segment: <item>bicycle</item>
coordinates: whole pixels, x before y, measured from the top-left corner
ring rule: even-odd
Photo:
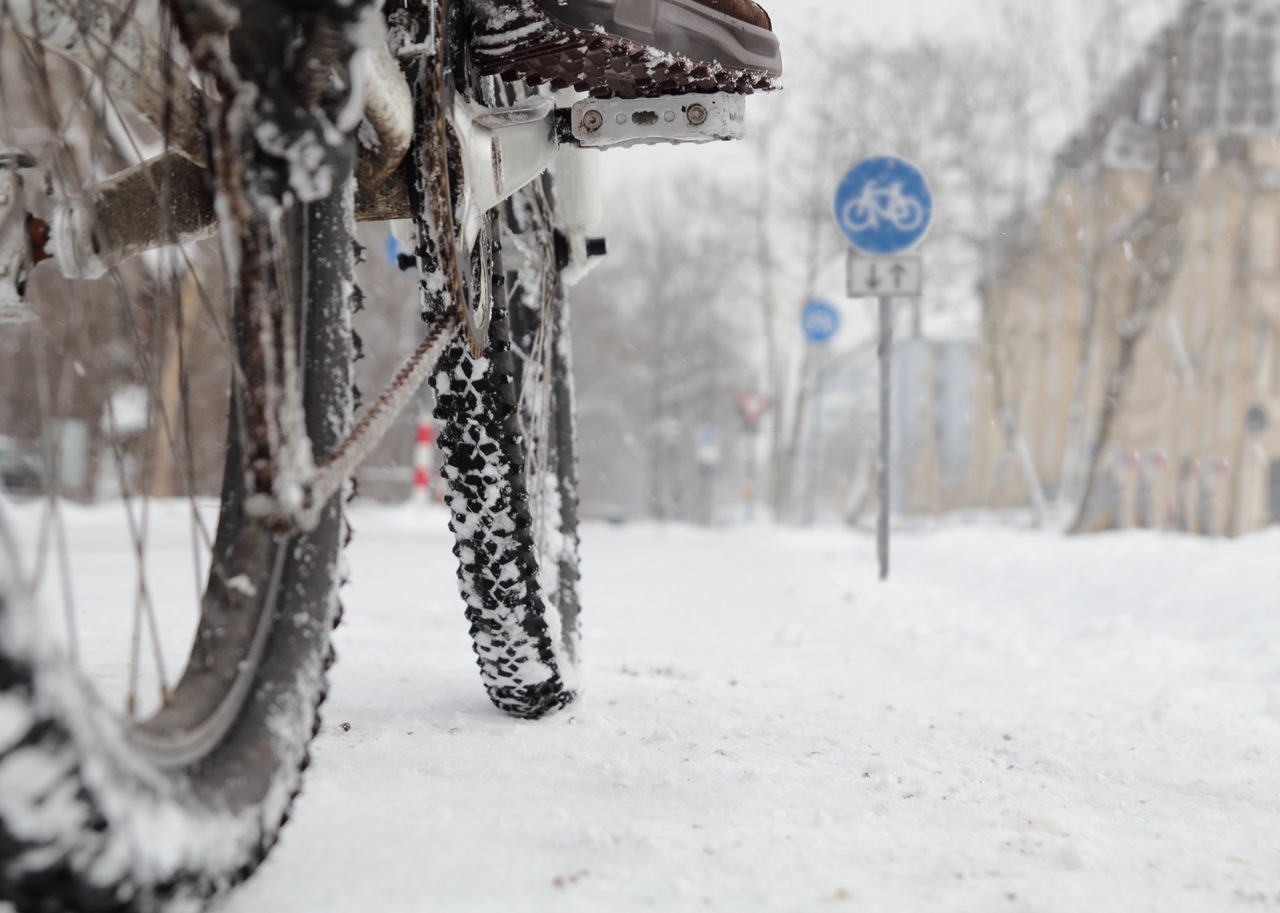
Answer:
[[[142,910],[213,897],[248,876],[271,848],[298,792],[333,656],[328,634],[341,618],[343,511],[352,472],[425,379],[434,388],[460,586],[483,680],[495,705],[516,717],[537,718],[573,701],[579,637],[574,437],[565,278],[588,267],[593,190],[587,168],[561,167],[552,186],[545,172],[562,146],[589,149],[647,141],[708,141],[741,135],[743,99],[719,94],[715,74],[685,72],[689,87],[711,91],[677,98],[555,96],[483,73],[484,20],[461,0],[391,0],[382,20],[372,4],[174,0],[154,11],[97,0],[0,0],[0,58],[30,79],[26,95],[0,82],[0,143],[32,146],[0,154],[0,319],[25,334],[32,416],[44,446],[50,491],[30,570],[0,513],[0,897],[25,910]],[[103,438],[139,565],[137,587],[119,630],[129,661],[97,683],[79,654],[58,485],[73,455],[60,443],[75,426],[73,390],[106,418]],[[426,333],[419,348],[356,421],[350,368],[361,346],[351,319],[364,303],[354,281],[354,220],[413,219]],[[198,610],[183,671],[171,684],[146,573],[153,495],[179,493],[190,516]],[[64,588],[65,634],[38,610],[32,585],[55,570]],[[15,133],[24,106],[50,120],[39,133]],[[105,703],[114,675],[126,712],[117,715]],[[526,86],[559,79],[529,71]],[[581,54],[602,52],[589,35]]]
[[[894,182],[888,188],[883,187],[876,181],[869,181],[861,195],[848,203],[841,214],[842,222],[848,231],[859,233],[879,228],[883,220],[901,232],[913,232],[923,224],[925,214],[923,206],[916,199],[904,195],[902,182]]]

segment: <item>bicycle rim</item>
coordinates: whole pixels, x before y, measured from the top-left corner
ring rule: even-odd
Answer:
[[[542,240],[538,253],[522,269],[509,272],[509,320],[517,367],[514,379],[520,436],[524,457],[524,489],[528,498],[535,548],[538,558],[538,582],[544,598],[553,611],[553,632],[567,661],[576,665],[581,639],[579,624],[578,512],[575,393],[573,379],[570,311],[556,260],[550,178],[529,186],[511,202],[509,219],[513,230]]]

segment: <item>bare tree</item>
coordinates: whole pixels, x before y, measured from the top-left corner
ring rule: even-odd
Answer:
[[[997,231],[1006,213],[1021,210],[1045,177],[1049,139],[1041,125],[1064,74],[1048,62],[1054,35],[1044,13],[1007,6],[1004,15],[1006,40],[977,46],[923,42],[900,48],[831,46],[817,52],[827,67],[821,108],[808,110],[789,133],[799,138],[795,155],[787,158],[804,178],[790,178],[792,204],[778,228],[807,243],[793,245],[801,259],[786,278],[801,299],[821,290],[820,276],[840,276],[844,246],[831,224],[830,196],[843,170],[861,157],[892,152],[914,160],[931,178],[937,203],[934,226],[927,245],[929,285],[925,311],[978,315],[973,287],[1001,256]],[[775,457],[775,470],[785,478],[776,490],[778,514],[784,514],[790,470],[799,441],[799,419],[807,410],[803,383],[783,397],[791,416],[789,431]],[[1043,505],[1038,477],[1020,426],[1020,412],[1011,390],[998,408],[1011,452],[1019,453],[1034,504]],[[913,333],[919,335],[920,312],[912,314]],[[803,379],[811,373],[803,365],[791,374]]]
[[[1088,395],[1095,376],[1098,359],[1098,315],[1105,292],[1098,281],[1105,261],[1117,240],[1106,221],[1111,214],[1106,201],[1107,182],[1093,179],[1084,183],[1079,235],[1070,248],[1077,255],[1073,258],[1063,255],[1064,281],[1075,283],[1080,290],[1082,316],[1079,339],[1082,356],[1075,373],[1068,413],[1057,496],[1058,503],[1078,506],[1085,480],[1088,443],[1093,433]],[[1138,44],[1125,6],[1118,0],[1095,0],[1092,21],[1085,51],[1085,107],[1077,116],[1087,122],[1093,146],[1101,144],[1108,119],[1095,117],[1109,102],[1105,94],[1117,80]]]
[[[1115,334],[1116,350],[1108,372],[1105,394],[1088,469],[1084,491],[1070,531],[1077,533],[1088,531],[1105,510],[1100,497],[1102,460],[1130,383],[1137,347],[1168,298],[1184,255],[1186,209],[1194,191],[1195,161],[1189,132],[1179,118],[1186,107],[1184,94],[1190,62],[1189,38],[1195,17],[1189,16],[1177,27],[1167,31],[1163,41],[1164,89],[1157,164],[1146,203],[1131,227],[1122,233],[1124,247],[1131,264],[1125,290],[1123,308],[1110,325]]]
[[[606,478],[587,470],[582,479],[584,504],[637,509],[659,520],[697,520],[708,511],[701,487],[715,481],[698,467],[696,451],[699,431],[714,428],[725,443],[736,443],[737,420],[733,396],[755,372],[752,366],[756,353],[744,345],[743,302],[754,285],[749,259],[751,252],[724,218],[724,201],[714,183],[693,175],[614,208],[628,217],[609,226],[611,256],[575,293],[575,355],[584,466],[613,467]]]

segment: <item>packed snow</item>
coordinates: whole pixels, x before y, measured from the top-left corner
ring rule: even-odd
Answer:
[[[1280,906],[1280,529],[1234,542],[1140,532],[1071,539],[987,520],[926,526],[897,536],[893,580],[878,584],[871,536],[842,528],[585,526],[583,537],[586,697],[568,711],[540,724],[509,720],[490,708],[473,665],[443,512],[357,508],[337,666],[303,794],[276,850],[260,872],[219,907],[225,913],[352,911],[792,910],[941,911],[1221,910]],[[131,590],[126,535],[107,536],[109,507],[69,514],[69,531],[98,590]],[[168,548],[187,521],[183,510],[155,509],[151,534]]]

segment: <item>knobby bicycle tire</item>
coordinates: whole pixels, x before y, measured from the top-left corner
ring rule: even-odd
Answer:
[[[138,722],[113,713],[50,632],[48,614],[32,591],[12,535],[0,527],[0,898],[23,911],[149,911],[178,900],[198,904],[249,876],[273,845],[300,784],[333,656],[329,636],[339,614],[340,550],[346,533],[339,495],[327,504],[315,529],[287,534],[250,513],[243,451],[244,380],[233,384],[217,527],[196,632],[186,670],[156,715]],[[295,302],[304,367],[303,412],[317,458],[337,445],[348,428],[351,413],[352,201],[350,182],[335,182],[338,188],[324,198],[285,208],[272,258]],[[240,301],[226,334],[243,357],[247,332]],[[291,41],[287,11],[274,31],[260,30],[266,41]],[[284,166],[263,154],[260,174]]]
[[[432,376],[447,504],[459,562],[458,579],[482,680],[494,705],[513,716],[535,719],[567,706],[578,694],[576,670],[579,650],[578,553],[576,471],[568,312],[556,278],[550,290],[542,283],[542,271],[556,269],[554,261],[509,274],[515,281],[506,305],[495,306],[487,351],[477,359],[464,338],[456,339]],[[531,205],[522,193],[513,207]]]
[[[452,152],[444,114],[437,106],[437,79],[468,95],[501,106],[521,90],[479,78],[466,51],[468,28],[461,6],[449,0],[433,0],[434,16],[423,17],[400,39],[411,47],[440,37],[421,28],[427,18],[440,23],[447,37],[441,71],[420,61],[411,81],[416,81],[415,180],[409,184],[415,205],[424,321],[431,325],[457,307],[448,273],[456,266],[469,303],[492,293],[492,315],[483,353],[477,356],[465,334],[454,339],[431,375],[445,495],[459,565],[458,582],[484,687],[495,707],[514,716],[533,720],[565,707],[576,698],[579,645],[577,474],[568,314],[557,259],[549,178],[536,181],[487,218],[487,227],[468,255],[459,238],[450,246],[444,230],[449,224],[432,206],[432,186],[444,161],[453,202],[460,200],[460,158]],[[508,234],[523,235],[528,262],[503,264],[500,222]]]
[[[326,692],[324,673],[334,658],[328,637],[337,617],[338,559],[344,526],[337,499],[326,508],[319,526],[309,533],[284,538],[244,516],[244,474],[234,434],[228,442],[227,469],[215,550],[221,573],[211,573],[191,663],[169,706],[154,720],[135,728],[106,710],[77,669],[40,634],[38,609],[20,581],[15,555],[0,557],[0,853],[0,895],[23,911],[151,909],[173,898],[209,898],[248,876],[274,843],[308,762],[307,744],[318,729],[318,708]],[[193,755],[172,767],[165,733],[192,707],[205,702],[210,669],[200,664],[199,647],[237,614],[247,610],[254,619],[239,628],[246,636],[222,645],[220,658],[246,655],[245,692],[230,729],[213,743],[180,750]],[[329,420],[347,399],[348,348],[334,328],[346,322],[346,301],[338,296],[314,308],[307,421],[318,443],[334,434]],[[262,638],[259,658],[250,659],[256,638]]]

